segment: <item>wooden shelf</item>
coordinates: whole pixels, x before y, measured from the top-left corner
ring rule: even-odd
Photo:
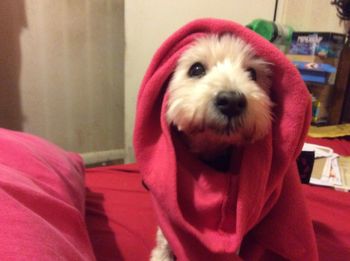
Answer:
[[[343,123],[350,122],[350,50],[349,35],[346,42],[346,43],[340,55],[340,57],[337,71],[333,93],[331,100],[331,104],[329,114],[330,112],[329,120],[329,124],[332,125]]]

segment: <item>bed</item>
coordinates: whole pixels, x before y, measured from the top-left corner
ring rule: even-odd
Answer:
[[[0,195],[1,209],[0,224],[2,232],[0,234],[0,260],[148,260],[149,254],[155,243],[156,222],[148,192],[142,185],[137,164],[117,165],[84,169],[82,159],[76,154],[67,152],[39,138],[27,134],[0,129]],[[326,188],[303,185],[314,226],[321,260],[348,260],[350,255],[350,194]],[[350,139],[318,139],[308,138],[308,142],[333,147],[339,154],[350,155]]]

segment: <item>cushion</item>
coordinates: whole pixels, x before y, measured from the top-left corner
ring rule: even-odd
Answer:
[[[0,225],[1,229],[0,238],[0,255],[2,260],[95,260],[84,220],[84,202],[85,198],[84,185],[84,166],[82,160],[78,154],[66,152],[54,145],[37,137],[23,133],[0,129]]]

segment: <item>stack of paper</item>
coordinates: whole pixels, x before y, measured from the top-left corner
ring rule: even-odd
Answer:
[[[315,151],[315,160],[310,180],[310,184],[318,185],[323,186],[333,187],[339,190],[350,191],[350,157],[342,157],[335,153],[331,148],[308,143],[304,143],[303,151]]]

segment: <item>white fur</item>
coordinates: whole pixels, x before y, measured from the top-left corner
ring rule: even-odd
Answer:
[[[151,256],[150,261],[174,261],[173,256],[169,245],[162,232],[160,228],[158,228],[157,233],[157,238],[156,242],[157,244],[156,248],[154,248],[151,254]]]
[[[272,102],[269,97],[270,75],[269,64],[256,56],[251,46],[240,39],[227,34],[223,36],[212,35],[199,39],[182,54],[168,87],[169,97],[166,117],[169,125],[173,125],[185,136],[185,141],[189,143],[190,149],[205,159],[219,155],[224,149],[233,144],[243,144],[247,142],[253,142],[264,137],[270,131],[272,118],[271,111]],[[221,91],[239,91],[245,95],[247,102],[247,107],[243,114],[234,118],[230,119],[220,113],[213,102],[216,96]],[[169,245],[159,228],[157,234],[157,245],[151,255],[151,261],[169,261],[174,259]],[[189,67],[196,62],[200,62],[206,66],[206,74],[199,78],[192,78],[188,76]],[[252,80],[247,69],[254,68],[257,73],[257,81]],[[232,132],[224,133],[229,123],[234,127]]]

